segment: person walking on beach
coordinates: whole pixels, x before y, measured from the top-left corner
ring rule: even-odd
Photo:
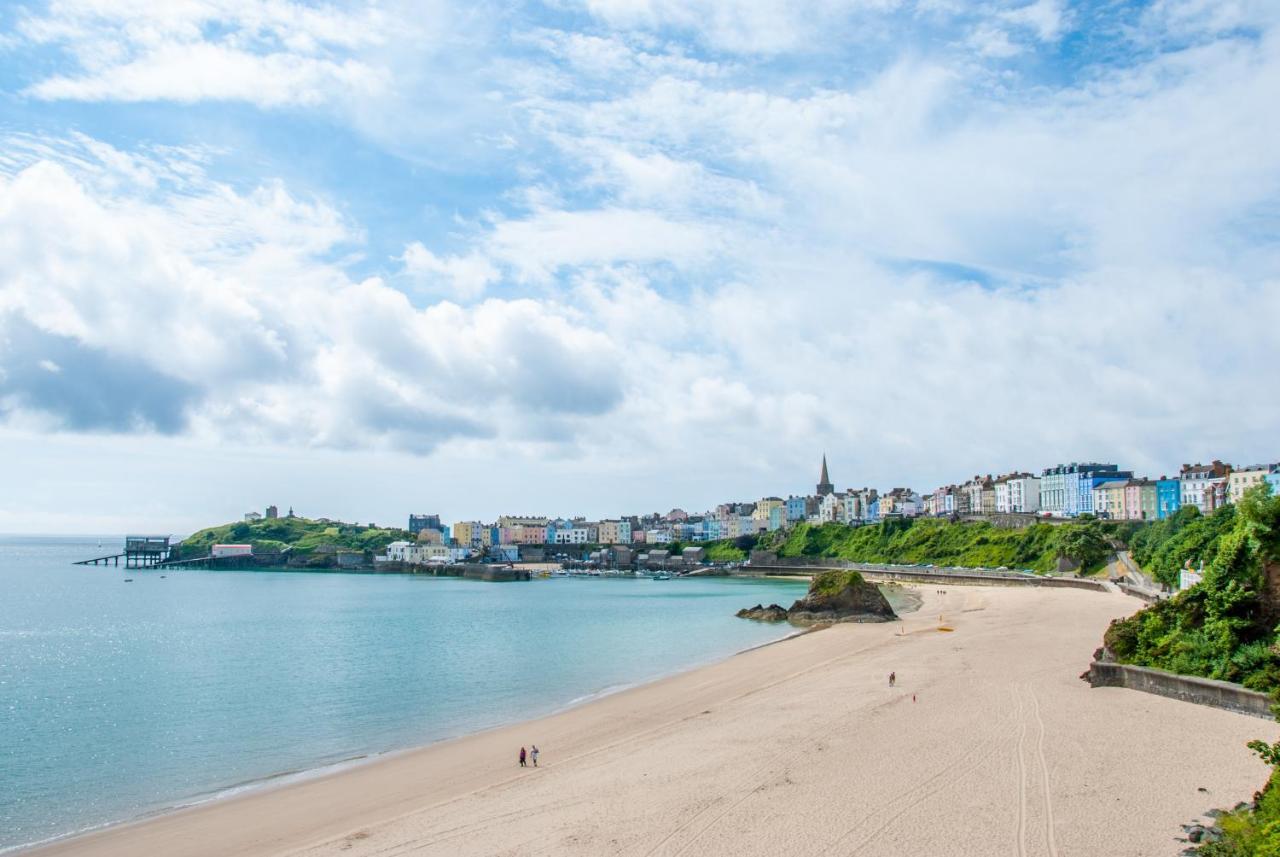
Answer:
[[[533,767],[538,767],[538,762],[539,750],[536,745],[532,745],[530,754],[530,758],[532,762]]]
[[[896,672],[891,672],[889,675],[889,686],[894,688],[896,681]]]
[[[519,752],[519,763],[520,767],[526,767],[526,749],[522,746]]]

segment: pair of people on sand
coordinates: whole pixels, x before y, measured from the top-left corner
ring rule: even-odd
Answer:
[[[890,688],[896,686],[896,671],[890,673],[888,679]],[[912,699],[913,703],[916,702],[916,694],[912,693]]]
[[[520,749],[518,758],[520,767],[527,767],[527,762],[531,762],[533,767],[538,767],[539,750],[536,745],[532,745],[530,750],[527,754],[526,749],[523,745]]]

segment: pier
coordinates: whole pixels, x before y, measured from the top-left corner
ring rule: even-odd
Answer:
[[[124,551],[76,562],[75,565],[110,565],[118,567],[123,557],[126,568],[149,568],[158,566],[168,561],[172,551],[171,536],[143,535],[126,535]]]

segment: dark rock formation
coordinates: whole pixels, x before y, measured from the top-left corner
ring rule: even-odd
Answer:
[[[805,624],[839,622],[876,622],[891,621],[898,618],[877,586],[866,581],[857,571],[827,571],[814,578],[805,597],[796,601],[788,611],[775,604],[766,608],[760,605],[737,612],[739,617],[767,621],[789,621],[795,624]]]
[[[739,610],[736,615],[740,618],[746,618],[761,621],[774,622],[785,621],[788,617],[788,610],[777,604],[771,604],[767,608],[758,603],[755,607]]]

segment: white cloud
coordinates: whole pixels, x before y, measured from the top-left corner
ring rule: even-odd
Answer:
[[[555,431],[571,441],[575,421],[610,410],[622,395],[619,355],[610,341],[552,302],[489,300],[468,309],[446,302],[415,310],[404,295],[376,278],[354,281],[326,258],[336,245],[361,238],[325,202],[296,200],[278,181],[243,193],[204,179],[172,193],[157,193],[149,182],[108,192],[94,189],[93,164],[88,155],[73,166],[42,159],[0,180],[0,338],[9,370],[0,386],[0,409],[12,420],[80,430],[184,430],[211,437],[349,447],[390,446],[424,452],[455,438],[494,436],[507,431]],[[446,275],[489,277],[485,262],[443,262]],[[513,421],[512,412],[538,414],[536,421]],[[408,258],[423,261],[425,249]]]
[[[377,95],[389,85],[386,71],[363,57],[364,52],[385,42],[393,26],[375,5],[350,13],[328,6],[316,7],[284,0],[263,4],[238,0],[204,0],[184,3],[106,2],[99,0],[56,0],[44,14],[31,14],[20,20],[19,31],[31,43],[58,46],[74,57],[80,68],[73,74],[55,74],[33,84],[26,92],[39,99],[154,101],[240,100],[271,108],[286,105],[310,106]]]
[[[657,30],[668,29],[691,32],[714,48],[736,52],[770,54],[796,49],[825,36],[824,26],[840,21],[852,14],[889,11],[899,6],[898,0],[817,0],[813,2],[783,2],[779,0],[691,0],[584,0],[583,5],[594,16],[614,27]]]
[[[1064,12],[1061,0],[1035,0],[1035,2],[1001,13],[1000,18],[1012,25],[1026,27],[1032,30],[1041,42],[1055,42],[1064,28]]]
[[[490,261],[477,253],[472,253],[465,256],[437,256],[420,243],[415,241],[406,246],[402,256],[403,272],[415,281],[419,290],[427,294],[444,296],[458,300],[471,300],[482,294],[488,285],[499,278],[500,272]]]
[[[586,266],[616,262],[660,262],[678,265],[695,265],[709,261],[721,240],[715,226],[706,223],[674,220],[652,211],[635,209],[608,208],[586,211],[540,210],[528,218],[498,222],[485,242],[493,257],[514,268],[521,277],[544,281],[565,266]]]
[[[1280,254],[1275,248],[1280,116],[1259,106],[1280,102],[1280,43],[1266,9],[1253,4],[1154,3],[1134,28],[1108,30],[1108,63],[1034,74],[1083,16],[1056,2],[916,5],[900,13],[944,35],[899,46],[879,18],[853,57],[831,43],[867,6],[734,8],[597,0],[588,32],[551,32],[542,21],[514,39],[520,59],[487,54],[466,39],[441,61],[463,66],[454,110],[390,98],[404,114],[378,137],[397,155],[430,135],[479,178],[466,191],[480,200],[435,235],[428,227],[379,245],[394,271],[343,264],[365,252],[366,228],[343,200],[307,195],[267,174],[235,187],[208,177],[218,152],[22,137],[0,147],[0,349],[0,407],[10,424],[90,431],[187,433],[214,446],[229,441],[425,453],[433,473],[462,460],[476,473],[500,460],[521,503],[616,515],[651,497],[695,506],[738,494],[804,488],[816,448],[832,451],[840,483],[913,484],[1085,456],[1114,458],[1154,474],[1183,458],[1272,458],[1280,407],[1258,384],[1279,358]],[[73,80],[106,80],[186,39],[256,61],[301,56],[300,74],[259,103],[309,103],[307,92],[359,91],[360,81],[309,80],[327,64],[388,68],[399,91],[401,65],[371,63],[356,27],[350,41],[317,23],[247,23],[245,7],[235,7],[243,38],[227,42],[182,29],[201,16],[133,25],[118,48],[89,34],[30,35],[84,51]],[[477,154],[469,111],[490,111],[505,146],[501,171]],[[482,489],[471,489],[480,515],[497,511]],[[401,210],[417,229],[416,199]]]

